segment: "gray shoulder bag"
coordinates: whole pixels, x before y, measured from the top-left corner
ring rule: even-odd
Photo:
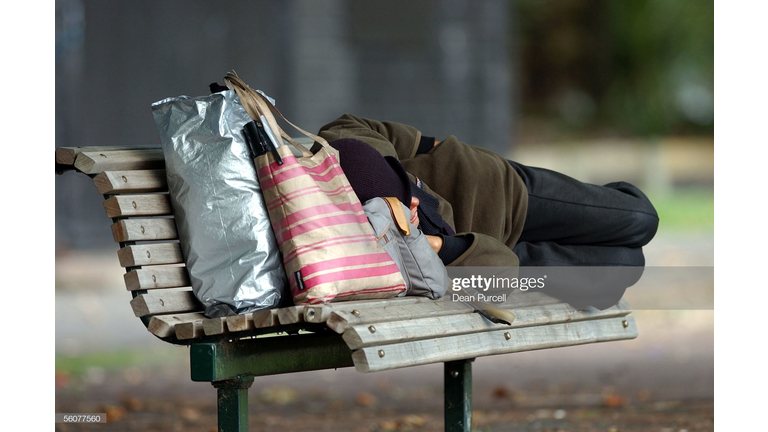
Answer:
[[[425,296],[431,299],[438,299],[446,293],[451,283],[444,265],[420,229],[409,223],[411,211],[396,198],[389,197],[370,199],[364,203],[363,208],[368,219],[374,229],[377,238],[379,242],[389,254],[398,266],[406,283],[407,291],[400,295]]]

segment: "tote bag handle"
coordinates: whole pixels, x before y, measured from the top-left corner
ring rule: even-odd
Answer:
[[[279,134],[274,134],[279,144],[283,145],[282,138],[284,138],[299,151],[305,157],[311,157],[312,153],[294,140],[280,128],[273,114],[278,116],[304,135],[325,147],[330,147],[325,139],[319,136],[306,131],[286,119],[277,108],[273,105],[262,95],[252,89],[243,82],[234,71],[230,71],[225,76],[224,81],[228,88],[235,90],[244,107],[253,120],[260,120],[262,116],[267,120],[268,127],[274,132],[279,131]]]

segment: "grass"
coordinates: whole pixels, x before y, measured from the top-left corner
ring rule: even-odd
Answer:
[[[87,373],[89,369],[96,368],[107,371],[120,370],[130,367],[144,367],[165,364],[174,364],[189,365],[189,350],[185,347],[173,347],[169,345],[158,348],[150,349],[126,349],[110,351],[99,351],[79,353],[74,355],[56,354],[55,359],[55,369],[71,376],[82,376]],[[273,333],[258,336],[260,338],[277,337],[282,335]],[[308,333],[303,330],[299,333]]]
[[[155,365],[188,358],[188,350],[172,349],[156,349],[154,350],[123,350],[85,353],[73,356],[57,354],[55,358],[55,368],[72,376],[83,376],[89,369],[96,368],[107,370],[120,370],[129,367]]]
[[[710,189],[690,188],[692,189],[676,189],[671,192],[663,194],[648,194],[659,215],[660,223],[659,231],[694,231],[699,232],[703,231],[714,232],[714,191]]]

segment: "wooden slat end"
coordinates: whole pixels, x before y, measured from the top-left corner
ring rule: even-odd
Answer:
[[[180,323],[175,326],[175,333],[178,340],[183,340],[195,339],[204,336],[203,327],[203,320],[198,320],[196,321]]]
[[[144,295],[139,295],[131,300],[130,304],[134,313],[136,317],[141,317],[146,316],[150,314],[149,308]]]
[[[297,323],[304,322],[304,305],[299,305],[301,306],[296,306],[281,308],[277,310],[277,314],[279,322],[282,325],[294,324]]]
[[[203,321],[203,330],[205,335],[217,335],[222,334],[228,332],[228,329],[226,325],[226,317],[217,317],[215,318],[208,318]]]
[[[252,314],[244,314],[240,315],[226,316],[226,321],[227,327],[230,332],[235,332],[251,330],[254,328]]]
[[[269,309],[265,310],[261,310],[253,312],[252,317],[253,322],[255,328],[262,328],[271,327],[279,325],[279,321],[277,315],[277,309]]]

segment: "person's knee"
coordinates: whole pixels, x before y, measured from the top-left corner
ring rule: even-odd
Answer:
[[[610,186],[620,190],[634,198],[634,202],[631,211],[630,222],[636,237],[635,246],[643,246],[649,243],[653,238],[658,230],[659,222],[658,213],[648,197],[637,187],[629,183],[623,181],[610,184]]]
[[[648,198],[643,195],[643,202],[644,209],[638,213],[640,215],[639,219],[640,219],[639,223],[644,234],[640,241],[643,246],[649,243],[654,237],[658,230],[659,224],[659,219],[658,214],[655,208]]]
[[[642,247],[648,244],[654,237],[657,232],[659,224],[659,219],[655,211],[653,213],[647,212],[634,212],[632,218],[632,223],[637,237],[635,242],[636,246]]]

